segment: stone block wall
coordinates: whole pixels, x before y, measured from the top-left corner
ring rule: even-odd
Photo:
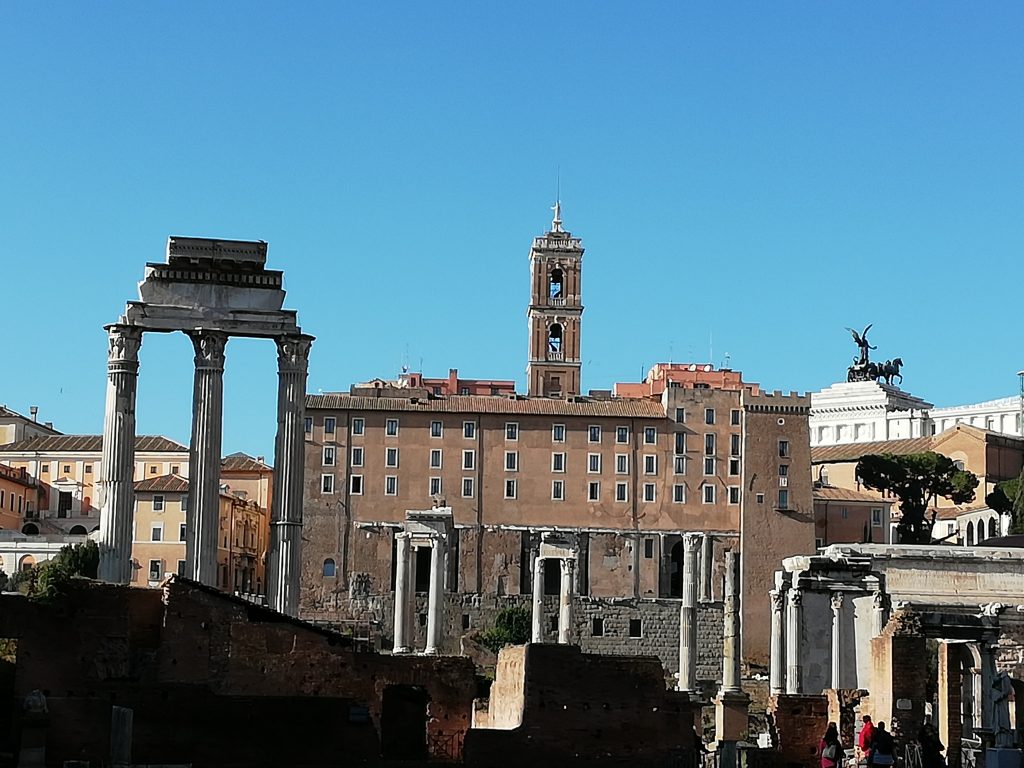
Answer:
[[[818,748],[829,721],[828,701],[824,695],[803,695],[782,694],[772,697],[769,703],[768,717],[774,746],[779,755],[778,764],[789,767],[818,768],[820,764]]]

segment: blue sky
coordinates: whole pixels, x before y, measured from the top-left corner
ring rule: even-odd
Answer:
[[[268,240],[271,267],[285,270],[288,303],[315,337],[308,389],[329,391],[410,365],[437,376],[456,366],[467,376],[525,379],[529,241],[547,228],[559,169],[566,227],[585,241],[584,389],[635,379],[656,360],[724,361],[770,388],[809,391],[841,379],[856,349],[844,327],[870,323],[877,356],[904,358],[907,389],[942,406],[1012,394],[1022,367],[1018,290],[1024,230],[1024,10],[1020,3],[461,3],[96,3],[0,4],[0,280],[8,361],[0,402],[25,412],[34,403],[65,432],[100,432],[105,382],[105,325],[123,310],[147,261],[161,260],[168,234]],[[272,453],[277,364],[270,342],[232,340],[227,348],[225,450]],[[138,412],[140,430],[188,440],[192,368],[190,343],[180,335],[145,337]]]

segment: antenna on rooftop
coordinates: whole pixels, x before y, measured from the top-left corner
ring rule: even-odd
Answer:
[[[714,357],[713,352],[713,329],[709,333],[709,360],[713,361]]]

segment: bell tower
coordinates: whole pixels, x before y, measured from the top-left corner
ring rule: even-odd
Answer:
[[[556,201],[551,229],[545,235],[534,238],[530,253],[531,273],[531,298],[528,312],[530,340],[527,373],[529,396],[572,397],[580,394],[581,368],[580,341],[583,307],[581,301],[581,270],[584,251],[580,240],[562,228],[560,201]]]

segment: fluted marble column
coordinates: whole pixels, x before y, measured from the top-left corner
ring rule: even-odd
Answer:
[[[427,635],[425,653],[430,654],[439,654],[441,645],[443,620],[444,602],[443,586],[444,582],[444,563],[445,557],[443,540],[435,537],[431,542],[431,558],[428,600]]]
[[[798,694],[802,692],[801,675],[801,660],[800,656],[802,625],[802,593],[800,589],[793,587],[788,592],[788,606],[786,644],[787,671],[786,680],[786,692],[790,694]]]
[[[532,611],[532,622],[531,643],[543,643],[543,606],[544,584],[544,559],[537,555],[534,560],[533,576]]]
[[[783,593],[777,590],[770,590],[771,610],[770,670],[769,682],[771,694],[777,694],[785,692],[785,667],[786,661],[784,655],[784,629],[783,612],[784,600]]]
[[[410,649],[408,638],[408,621],[409,611],[408,604],[410,592],[409,587],[409,536],[405,533],[398,533],[396,537],[396,566],[395,595],[393,627],[393,653],[408,653]]]
[[[115,324],[106,327],[108,334],[108,370],[100,480],[101,506],[98,578],[104,581],[124,584],[131,580],[132,563],[131,559],[134,499],[135,408],[138,372],[138,354],[142,339],[142,330],[131,326]]]
[[[876,637],[880,635],[884,629],[888,621],[889,598],[885,593],[879,590],[874,593],[873,598],[872,631],[872,637]]]
[[[741,692],[740,677],[741,652],[740,643],[740,587],[739,554],[732,550],[725,552],[726,575],[724,609],[723,655],[723,678],[721,692],[725,694]]]
[[[842,653],[842,608],[844,600],[843,592],[838,591],[831,594],[832,621],[831,664],[831,685],[833,689],[841,689],[841,679],[842,667],[841,663]]]
[[[563,644],[572,644],[573,608],[574,591],[573,586],[575,561],[571,558],[564,558],[559,561],[561,571],[558,634],[558,643]]]
[[[192,432],[189,459],[190,502],[186,514],[186,576],[205,585],[219,587],[217,558],[219,529],[221,451],[223,423],[223,377],[227,334],[216,331],[199,330],[189,334],[195,350]]]
[[[706,533],[701,536],[700,565],[699,594],[699,602],[710,602],[712,598],[713,564],[714,554],[714,540],[712,536]]]
[[[679,667],[680,665],[678,690],[692,693],[698,690],[696,677],[697,645],[697,615],[696,606],[698,550],[701,537],[697,534],[688,533],[683,536],[682,597],[680,612]]]
[[[313,337],[303,335],[277,338],[279,373],[278,408],[272,507],[271,536],[268,567],[268,601],[271,608],[293,616],[297,615],[301,550],[302,508],[305,451],[304,412],[308,357]]]

